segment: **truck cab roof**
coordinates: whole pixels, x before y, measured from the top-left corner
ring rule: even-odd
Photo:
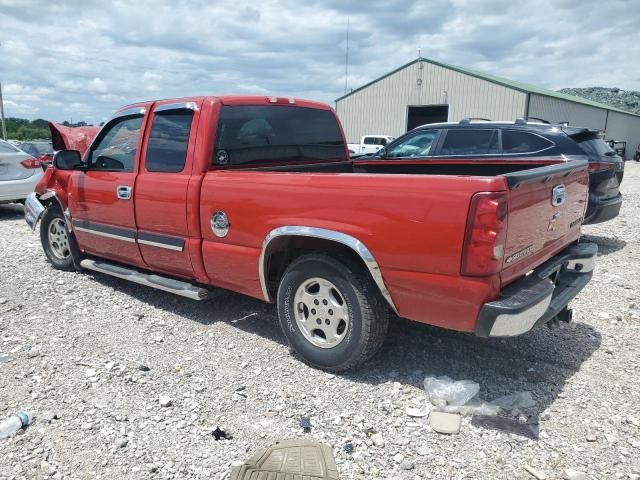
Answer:
[[[319,102],[296,98],[258,95],[221,95],[219,96],[203,96],[183,97],[153,100],[138,102],[121,107],[115,113],[138,107],[142,107],[150,103],[186,103],[191,102],[198,103],[208,101],[225,105],[271,105],[276,104],[318,109],[325,110],[333,109],[326,103]]]

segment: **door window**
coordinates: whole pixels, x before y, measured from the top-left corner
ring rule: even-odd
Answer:
[[[447,131],[446,137],[439,155],[478,155],[495,154],[499,153],[498,131],[489,129],[462,129],[458,130],[451,130]]]
[[[89,163],[91,170],[124,171],[128,172],[133,171],[136,156],[137,146],[142,120],[142,116],[136,116],[134,117],[124,117],[120,119],[114,120],[112,124],[102,131],[98,140],[91,149]]]
[[[534,134],[527,132],[505,130],[502,133],[503,154],[510,154],[531,153],[543,150],[553,146],[553,143],[544,138]]]
[[[438,133],[438,130],[421,130],[394,145],[390,146],[386,153],[385,157],[390,158],[398,158],[417,157],[428,156],[432,149],[433,145]]]
[[[161,112],[156,112],[154,118],[148,142],[146,158],[146,170],[150,172],[179,172],[184,169],[193,115],[193,111],[184,109]]]

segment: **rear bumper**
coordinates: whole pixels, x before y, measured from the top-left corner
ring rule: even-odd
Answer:
[[[593,243],[582,243],[568,248],[550,259],[526,277],[507,286],[501,293],[501,297],[496,301],[485,303],[481,309],[476,326],[476,335],[483,337],[507,337],[520,335],[555,318],[584,287],[591,280],[597,254],[597,245]]]
[[[584,224],[592,224],[601,223],[612,219],[618,216],[622,203],[622,194],[618,194],[617,196],[611,199],[601,200],[594,197],[590,197]]]
[[[33,192],[36,185],[43,175],[43,172],[39,167],[32,175],[24,179],[16,180],[6,180],[0,181],[0,202],[5,202],[23,200],[32,192]]]

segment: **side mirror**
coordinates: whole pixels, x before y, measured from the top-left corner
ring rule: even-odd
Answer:
[[[80,170],[83,165],[81,157],[80,152],[76,150],[59,150],[54,153],[53,160],[53,164],[55,168],[62,170]]]
[[[381,158],[385,158],[387,151],[386,152],[386,147],[381,147],[375,154]]]

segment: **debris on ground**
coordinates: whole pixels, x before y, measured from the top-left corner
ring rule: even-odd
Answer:
[[[385,441],[381,433],[374,433],[370,438],[374,445],[381,448],[385,446]]]
[[[45,411],[39,417],[41,422],[46,423],[52,423],[53,419],[54,420],[60,419],[57,413],[52,411]]]
[[[435,432],[446,434],[455,434],[459,433],[461,426],[461,415],[449,413],[435,411],[430,413],[429,418],[430,426]]]
[[[231,473],[230,480],[246,480],[260,478],[299,478],[325,480],[339,480],[338,471],[330,446],[320,442],[300,440],[287,440],[275,444],[265,450],[261,450],[240,465],[233,468]]]
[[[161,407],[170,407],[173,403],[173,399],[167,395],[161,395],[159,398],[159,403]]]
[[[312,425],[309,417],[305,416],[303,416],[299,418],[299,424],[301,428],[302,428],[304,433],[310,433],[312,428]]]
[[[353,443],[351,441],[347,441],[342,447],[345,452],[349,454],[353,453],[354,449]]]
[[[427,393],[430,403],[441,411],[448,413],[459,413],[466,416],[475,415],[498,415],[501,410],[510,410],[531,408],[536,405],[530,392],[518,392],[500,397],[490,402],[485,401],[478,397],[480,389],[479,384],[471,380],[463,380],[455,381],[448,377],[444,376],[439,377],[427,376],[424,381],[424,387]]]
[[[33,416],[31,413],[24,411],[20,411],[15,414],[7,418],[0,423],[0,439],[3,439],[12,436],[22,429],[25,428],[31,424],[33,420]]]
[[[532,467],[525,463],[524,468],[524,469],[535,478],[538,480],[546,480],[547,478],[546,474]]]
[[[587,480],[587,474],[583,472],[579,471],[570,468],[566,468],[564,472],[564,479],[567,480]]]
[[[217,427],[213,430],[212,435],[216,441],[223,440],[231,440],[233,437],[229,434],[223,430],[222,430],[218,427]]]

